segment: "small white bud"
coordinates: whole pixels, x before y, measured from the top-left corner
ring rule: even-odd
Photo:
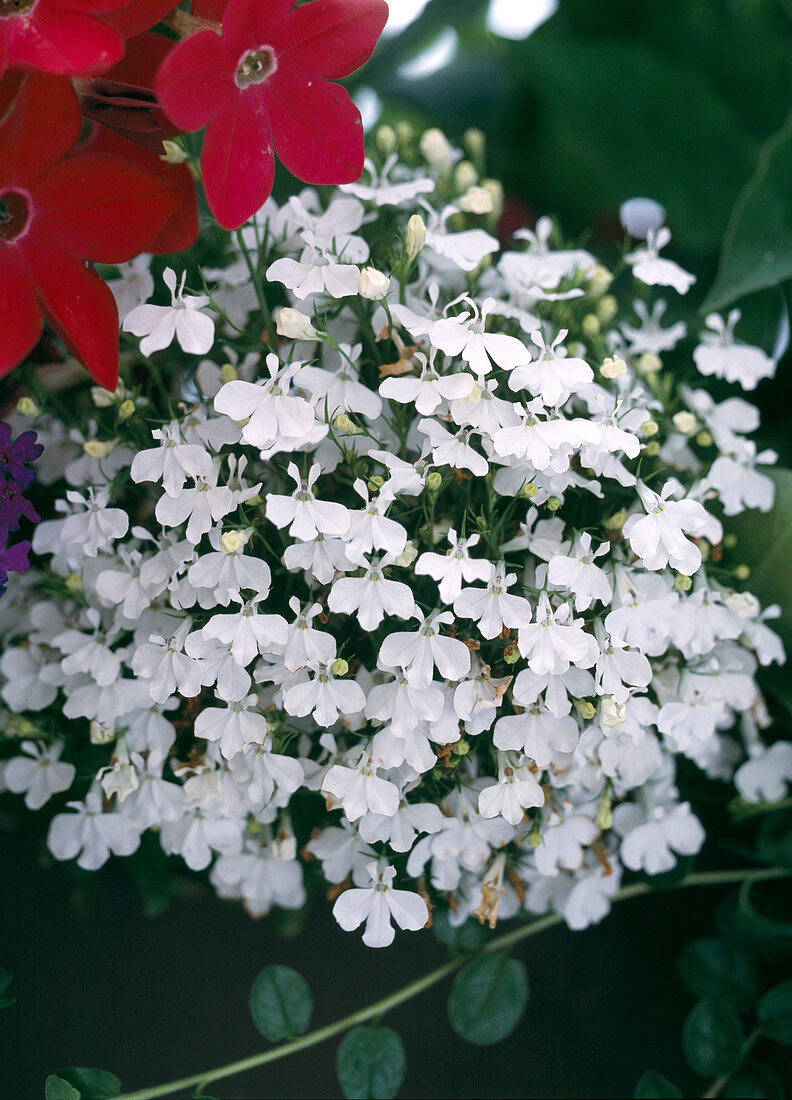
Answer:
[[[603,362],[600,372],[602,376],[608,379],[614,379],[624,375],[627,371],[626,363],[623,359],[616,357],[606,357]]]
[[[636,197],[623,203],[620,208],[620,221],[626,232],[631,236],[638,239],[646,239],[649,233],[657,230],[664,225],[666,217],[666,211],[660,204],[648,198]]]
[[[240,530],[231,530],[222,534],[219,541],[221,550],[228,555],[236,552],[246,545],[249,540],[251,532]]]
[[[17,410],[21,415],[32,418],[38,416],[42,409],[29,397],[26,396],[19,399],[16,406]]]
[[[479,186],[471,186],[461,198],[459,204],[462,210],[468,213],[479,215],[485,215],[493,212],[493,202],[491,194],[486,188]]]
[[[405,242],[408,257],[411,261],[415,259],[423,249],[426,239],[426,226],[422,217],[418,214],[413,214],[408,221]]]
[[[386,296],[390,286],[390,278],[372,266],[367,266],[361,270],[358,282],[358,292],[361,297],[371,300],[381,300]]]
[[[430,128],[422,134],[419,144],[420,151],[431,166],[440,171],[448,171],[454,159],[454,150],[444,133],[437,128]]]
[[[465,160],[458,163],[454,172],[454,181],[458,190],[461,192],[466,190],[478,182],[478,174],[470,161]]]
[[[342,658],[336,658],[331,666],[331,671],[334,677],[341,677],[346,675],[349,670],[348,662]]]
[[[110,454],[117,446],[117,440],[102,441],[94,439],[86,441],[83,445],[84,452],[90,457],[94,459],[98,459],[103,458]]]
[[[696,430],[697,422],[695,415],[688,411],[684,410],[677,413],[673,416],[672,421],[674,426],[677,431],[685,435],[690,435]]]
[[[383,157],[387,157],[396,150],[397,144],[397,136],[395,131],[392,126],[385,124],[378,127],[376,134],[376,143],[379,150]]]
[[[135,414],[135,402],[131,399],[126,399],[120,403],[117,413],[118,421],[123,421],[128,419]]]
[[[626,704],[621,704],[617,703],[613,695],[607,695],[602,698],[600,706],[601,724],[615,730],[619,730],[626,720]]]
[[[743,619],[752,619],[757,617],[761,611],[761,606],[758,600],[751,593],[745,592],[731,592],[724,597],[724,604],[732,613]]]
[[[394,559],[394,565],[404,568],[409,567],[415,560],[418,554],[417,548],[411,540],[407,540],[404,549],[399,556]]]
[[[172,140],[166,139],[162,141],[163,151],[159,158],[167,164],[176,165],[181,164],[188,160],[189,154],[176,142]]]
[[[318,334],[314,328],[309,317],[298,310],[290,307],[283,307],[276,313],[276,327],[278,334],[291,339],[298,339],[311,340],[316,338]]]
[[[89,734],[91,743],[95,745],[101,745],[106,744],[115,739],[116,735],[115,725],[102,722],[95,720],[91,720],[89,728]]]

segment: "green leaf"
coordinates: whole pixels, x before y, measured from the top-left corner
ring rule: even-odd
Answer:
[[[440,910],[433,917],[432,929],[437,939],[458,954],[476,951],[481,947],[487,936],[487,929],[474,918],[468,918],[463,924],[455,926],[450,923],[447,912]]]
[[[273,965],[263,968],[253,984],[249,999],[250,1011],[257,1029],[273,1043],[285,1037],[303,1033],[308,1028],[313,1008],[313,1000],[309,986],[303,977],[293,969],[280,965]]]
[[[774,918],[758,911],[753,903],[751,895],[756,884],[745,880],[739,888],[736,913],[737,926],[756,940],[760,941],[763,947],[789,949],[792,945],[792,924]],[[772,897],[767,900],[773,901]]]
[[[756,171],[738,198],[724,239],[718,274],[703,306],[704,310],[723,309],[741,297],[779,283],[792,276],[792,114],[780,130],[766,141],[760,151]]]
[[[735,1010],[724,1001],[708,997],[698,1003],[688,1015],[683,1025],[682,1042],[685,1057],[692,1069],[702,1077],[715,1077],[728,1072],[735,1065],[742,1046],[744,1036],[742,1024]]]
[[[739,1067],[720,1091],[719,1096],[736,1100],[750,1100],[750,1098],[768,1098],[768,1100],[784,1100],[784,1089],[781,1083],[772,1071],[762,1063],[751,1061]]]
[[[527,973],[522,963],[503,954],[485,954],[466,965],[455,978],[449,1000],[449,1015],[453,1027],[464,1040],[477,1045],[495,1044],[510,1034],[518,1024],[526,1008],[529,990]]]
[[[757,848],[760,854],[768,863],[792,868],[792,811],[776,811],[767,814],[762,820],[760,824],[757,842]]]
[[[792,1045],[792,981],[786,981],[770,989],[760,1000],[757,1011],[759,1025],[763,1035],[785,1045]]]
[[[8,1007],[16,1003],[14,996],[6,996],[5,992],[14,978],[4,968],[0,966],[0,1008]]]
[[[81,1093],[65,1080],[54,1074],[50,1074],[45,1081],[45,1100],[81,1100]]]
[[[683,1096],[681,1091],[666,1078],[653,1070],[648,1070],[642,1075],[635,1088],[634,1097],[638,1100],[652,1100],[652,1098],[674,1098]]]
[[[719,936],[697,940],[687,945],[680,956],[677,966],[680,977],[689,990],[697,997],[713,996],[723,999],[738,1009],[749,1009],[755,1002],[759,994],[759,985],[749,953],[737,944]]]
[[[357,1026],[347,1033],[338,1048],[336,1059],[336,1070],[344,1095],[349,1100],[388,1100],[396,1095],[406,1073],[406,1056],[401,1038],[393,1029],[370,1026]]]
[[[770,513],[764,514],[752,509],[729,521],[729,530],[738,536],[736,552],[740,563],[750,566],[751,574],[747,586],[763,605],[780,604],[781,618],[770,622],[772,629],[779,633],[787,648],[792,648],[792,570],[788,569],[792,556],[792,471],[778,467],[767,472],[775,484],[775,506]]]
[[[111,1100],[121,1093],[121,1082],[117,1077],[108,1071],[81,1067],[70,1067],[56,1070],[58,1076],[69,1083],[74,1089],[78,1090],[82,1100]]]

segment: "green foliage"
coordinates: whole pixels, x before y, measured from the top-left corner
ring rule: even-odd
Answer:
[[[784,1089],[777,1077],[766,1065],[754,1061],[750,1061],[744,1065],[740,1066],[721,1089],[719,1096],[736,1100],[748,1100],[748,1098],[769,1098],[769,1100],[784,1100]]]
[[[764,1035],[784,1045],[792,1045],[792,981],[786,981],[771,988],[761,999],[758,1006],[757,1013],[760,1028]]]
[[[735,1066],[742,1047],[744,1036],[742,1024],[734,1008],[725,1001],[712,997],[708,997],[698,1002],[688,1015],[683,1025],[682,1042],[685,1057],[692,1069],[702,1077],[712,1077],[727,1073]]]
[[[308,1028],[313,1008],[313,1000],[309,986],[303,977],[293,969],[280,965],[271,965],[264,968],[253,983],[249,999],[250,1012],[256,1027],[269,1041],[276,1042],[286,1037],[303,1033]]]
[[[8,1007],[16,1003],[14,997],[6,994],[6,991],[14,978],[0,965],[0,1008]]]
[[[666,1078],[662,1075],[653,1070],[648,1070],[642,1076],[637,1083],[634,1094],[635,1100],[653,1100],[653,1098],[673,1098],[682,1096],[681,1091]]]
[[[478,950],[487,938],[487,929],[474,918],[469,918],[463,924],[455,926],[450,923],[448,913],[443,910],[438,910],[433,916],[432,930],[439,941],[449,947],[450,951],[456,955]]]
[[[740,887],[736,909],[732,919],[736,928],[764,950],[776,953],[792,950],[792,925],[785,920],[767,915],[756,907],[752,898],[753,883],[745,882]]]
[[[749,953],[740,945],[722,937],[712,937],[696,940],[685,947],[678,961],[678,971],[683,982],[696,997],[712,996],[726,1001],[738,1009],[747,1009],[753,1006],[759,994],[759,984]]]
[[[792,811],[777,811],[768,814],[760,824],[757,841],[757,848],[759,853],[768,863],[792,868]]]
[[[724,241],[717,278],[702,309],[722,309],[748,294],[779,283],[792,276],[792,114],[783,127],[764,144],[760,153],[756,171],[740,195],[735,205]]]
[[[45,1084],[45,1100],[81,1100],[81,1096],[80,1092],[67,1082],[58,1076],[51,1073],[47,1078]]]
[[[45,1083],[45,1100],[112,1100],[121,1093],[121,1081],[108,1071],[81,1067],[70,1067],[64,1069],[60,1069],[48,1077]]]
[[[483,955],[469,963],[455,978],[449,1000],[449,1015],[453,1027],[464,1040],[477,1045],[488,1045],[498,1042],[510,1034],[520,1021],[528,1001],[528,976],[523,964],[503,953]]]
[[[387,1100],[395,1096],[404,1078],[406,1070],[406,1058],[403,1044],[399,1035],[393,1029],[370,1026],[358,1026],[349,1031],[339,1045],[336,1058],[336,1070],[344,1095],[349,1100]]]

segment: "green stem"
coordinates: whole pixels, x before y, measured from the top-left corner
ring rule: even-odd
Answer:
[[[491,940],[479,952],[465,954],[444,964],[392,994],[331,1024],[308,1033],[271,1049],[202,1073],[195,1074],[162,1085],[122,1094],[116,1100],[151,1100],[196,1086],[204,1087],[214,1081],[259,1067],[320,1043],[355,1026],[380,1017],[392,1009],[416,996],[451,975],[478,954],[505,950],[538,933],[562,923],[563,919],[560,914],[549,914]],[[758,881],[792,876],[792,868],[764,868],[751,871],[734,871],[693,873],[679,883],[679,887],[714,886],[746,881]],[[621,889],[611,898],[614,903],[653,892],[648,883],[635,883]],[[705,1096],[718,1096],[709,1091]]]
[[[722,1089],[742,1063],[761,1034],[760,1030],[757,1026],[749,1035],[743,1044],[732,1069],[727,1073],[722,1075],[715,1079],[707,1090],[702,1095],[702,1100],[708,1100],[708,1098],[715,1098],[719,1096]]]
[[[267,343],[274,349],[274,330],[271,312],[268,301],[264,292],[260,274],[253,262],[250,252],[246,244],[241,230],[237,230],[236,235],[238,244],[251,278],[259,305],[267,330]]]

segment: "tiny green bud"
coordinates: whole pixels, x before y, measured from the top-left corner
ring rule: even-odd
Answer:
[[[599,319],[602,324],[608,324],[614,319],[618,311],[618,305],[616,297],[609,294],[603,296],[598,303],[596,312]]]
[[[224,384],[238,379],[238,374],[234,365],[229,362],[225,362],[221,367],[221,380]]]
[[[592,272],[589,281],[589,291],[594,297],[598,297],[606,292],[614,278],[609,270],[602,265],[597,265]]]
[[[686,435],[690,435],[695,431],[697,422],[695,415],[685,409],[675,414],[672,418],[672,422],[676,430],[682,434]]]
[[[503,655],[503,658],[506,664],[512,665],[518,661],[520,656],[517,646],[513,642],[505,647]]]
[[[604,526],[607,530],[620,531],[624,526],[627,519],[627,513],[624,509],[618,511],[604,521]]]
[[[728,549],[732,549],[737,546],[738,540],[737,536],[732,532],[725,534],[723,541],[723,546]]]
[[[520,499],[531,499],[538,493],[538,486],[532,482],[527,482],[522,485],[517,494]]]
[[[663,365],[660,357],[653,353],[648,352],[643,354],[637,359],[636,368],[639,374],[646,376],[655,374],[661,370]]]
[[[94,439],[84,442],[83,447],[84,452],[90,457],[96,459],[104,458],[115,450],[118,440],[113,440],[103,441]]]
[[[454,173],[454,181],[458,190],[464,192],[478,182],[478,174],[474,166],[468,160],[464,160],[457,163]]]
[[[391,125],[384,124],[378,127],[375,140],[379,151],[383,157],[387,157],[396,150],[397,142],[397,137],[396,132]]]
[[[21,415],[32,418],[37,417],[42,410],[30,397],[26,396],[19,399],[16,406],[17,410]]]
[[[613,823],[612,808],[612,801],[609,789],[606,787],[603,791],[598,802],[595,820],[596,825],[602,830],[606,830],[611,828]]]
[[[395,130],[398,142],[402,146],[410,145],[413,140],[414,136],[414,131],[412,125],[403,119],[396,124]]]
[[[408,221],[405,239],[405,245],[408,258],[411,262],[419,255],[424,246],[426,239],[426,226],[422,217],[418,214],[413,214]]]
[[[659,425],[655,420],[650,418],[643,423],[640,428],[642,435],[646,438],[652,437],[658,433],[659,429]]]
[[[430,491],[437,491],[442,484],[442,476],[439,471],[431,471],[427,476],[425,482],[426,488]]]
[[[581,699],[574,699],[573,702],[575,708],[584,720],[591,720],[594,716],[596,712],[596,708],[589,700]]]
[[[675,577],[674,586],[677,590],[687,592],[692,588],[692,579],[688,576],[678,573]]]
[[[74,594],[81,594],[84,590],[83,582],[79,575],[73,572],[67,575],[64,581],[67,591]]]
[[[362,434],[363,429],[356,425],[346,413],[339,413],[334,418],[332,422],[333,428],[348,435],[353,435]]]
[[[586,337],[591,338],[598,336],[601,331],[601,324],[597,315],[593,313],[589,313],[583,317],[581,326],[583,332]]]
[[[646,444],[644,450],[645,454],[650,457],[654,457],[658,455],[660,451],[660,443],[656,440],[652,440]]]
[[[336,658],[331,667],[331,671],[334,677],[341,677],[346,675],[349,670],[349,666],[346,660],[342,658]]]
[[[368,487],[371,492],[377,492],[382,488],[385,479],[380,475],[373,475],[368,481]]]
[[[708,430],[702,430],[697,435],[695,441],[700,447],[707,448],[711,447],[714,441],[712,436]]]
[[[546,505],[549,511],[554,512],[558,511],[562,507],[562,502],[560,498],[556,496],[550,496],[547,501]]]
[[[751,575],[751,570],[749,566],[745,564],[740,564],[734,569],[734,574],[737,579],[743,581],[748,579]]]
[[[466,130],[463,136],[463,144],[471,156],[475,158],[481,157],[485,154],[486,141],[484,133],[480,129],[471,127]]]
[[[125,399],[120,405],[117,411],[117,417],[119,421],[123,421],[127,420],[133,416],[135,412],[135,402],[131,399]]]
[[[470,744],[465,738],[461,738],[452,745],[452,751],[455,755],[462,756],[467,755],[470,751]]]
[[[530,846],[534,848],[537,848],[541,842],[542,836],[542,827],[541,823],[538,819],[533,822],[528,838]]]

